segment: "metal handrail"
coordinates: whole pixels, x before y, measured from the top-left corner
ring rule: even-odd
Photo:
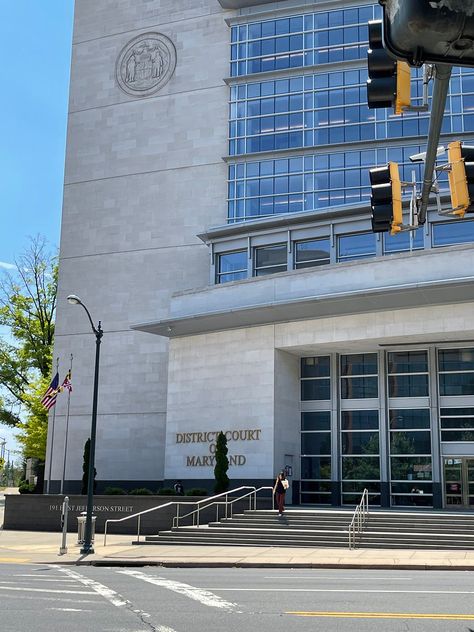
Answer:
[[[252,491],[229,501],[227,497],[228,495],[245,488],[243,487],[224,493],[226,497],[225,501],[215,501],[210,503],[204,508],[208,508],[215,505],[216,507],[216,521],[219,521],[219,506],[224,505],[225,507],[225,518],[232,518],[233,513],[232,509],[235,502],[241,501],[247,497],[249,497],[249,509],[252,510],[252,497],[253,499],[253,509],[256,510],[257,493],[263,490],[272,490],[272,508],[274,508],[274,504],[273,487],[268,486],[264,486],[259,488],[251,487],[246,487]],[[173,519],[173,528],[179,528],[179,520],[192,516],[193,516],[193,526],[200,527],[200,508],[197,509],[182,516],[179,516],[179,506],[178,509],[178,513]],[[229,505],[231,510],[229,516],[228,511]],[[205,500],[212,500],[210,497]],[[196,521],[194,516],[196,513]]]
[[[137,542],[140,542],[141,517],[142,515],[146,514],[175,505],[177,508],[177,516],[179,519],[179,509],[180,505],[188,505],[193,504],[198,505],[198,509],[194,511],[200,511],[200,505],[207,502],[211,504],[216,504],[212,502],[215,499],[232,494],[244,489],[249,489],[256,491],[256,487],[242,486],[241,487],[225,492],[197,501],[184,503],[179,501],[173,501],[136,513],[135,514],[118,519],[109,519],[105,521],[104,532],[104,546],[106,546],[108,523],[114,523],[123,522],[137,517]],[[180,517],[184,518],[194,512]],[[174,522],[175,518],[173,518],[173,526]],[[194,523],[194,517],[193,519],[193,525]]]
[[[365,524],[369,517],[368,502],[368,490],[366,487],[363,491],[361,499],[354,512],[349,528],[348,541],[349,539],[349,549],[355,548],[356,544],[356,535],[359,537]]]

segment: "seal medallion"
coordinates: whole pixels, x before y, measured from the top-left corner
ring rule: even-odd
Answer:
[[[147,96],[156,92],[166,84],[174,73],[177,59],[176,50],[172,41],[166,36],[159,33],[150,32],[139,35],[126,44],[118,57],[116,65],[116,78],[121,89],[128,94],[135,96]]]

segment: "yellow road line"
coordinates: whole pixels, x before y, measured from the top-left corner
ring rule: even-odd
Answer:
[[[322,611],[308,612],[298,611],[296,612],[285,612],[285,614],[306,617],[322,617],[345,618],[359,618],[376,619],[380,618],[395,619],[427,619],[450,620],[474,620],[474,614],[444,614],[438,613],[434,614],[424,613],[394,613],[372,612],[340,612]]]

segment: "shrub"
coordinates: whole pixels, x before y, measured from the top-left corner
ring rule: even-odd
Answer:
[[[157,491],[157,494],[160,495],[171,496],[175,496],[176,494],[175,490],[172,488],[162,488]]]
[[[200,488],[193,488],[188,490],[185,494],[187,496],[206,496],[208,495],[208,491],[206,489]]]
[[[146,488],[135,488],[137,489],[130,490],[129,494],[132,495],[153,495],[153,493],[150,489]]]
[[[117,487],[106,487],[104,491],[105,496],[106,495],[125,495],[128,493],[123,488]]]
[[[27,480],[21,480],[19,486],[19,493],[22,494],[28,494],[33,493],[35,488],[34,484],[30,484]]]

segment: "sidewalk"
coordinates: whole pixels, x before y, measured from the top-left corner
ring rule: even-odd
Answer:
[[[153,565],[171,567],[310,568],[334,568],[440,570],[474,570],[474,550],[399,550],[387,549],[305,548],[175,545],[131,545],[135,537],[130,535],[107,535],[107,547],[103,546],[103,534],[98,534],[94,543],[95,553],[86,556],[80,555],[80,547],[76,546],[77,536],[70,532],[67,537],[67,554],[59,555],[62,538],[62,533],[14,531],[1,529],[0,534],[0,564],[13,563],[26,563],[121,566],[140,566]],[[0,493],[0,523],[3,523],[3,493]]]

